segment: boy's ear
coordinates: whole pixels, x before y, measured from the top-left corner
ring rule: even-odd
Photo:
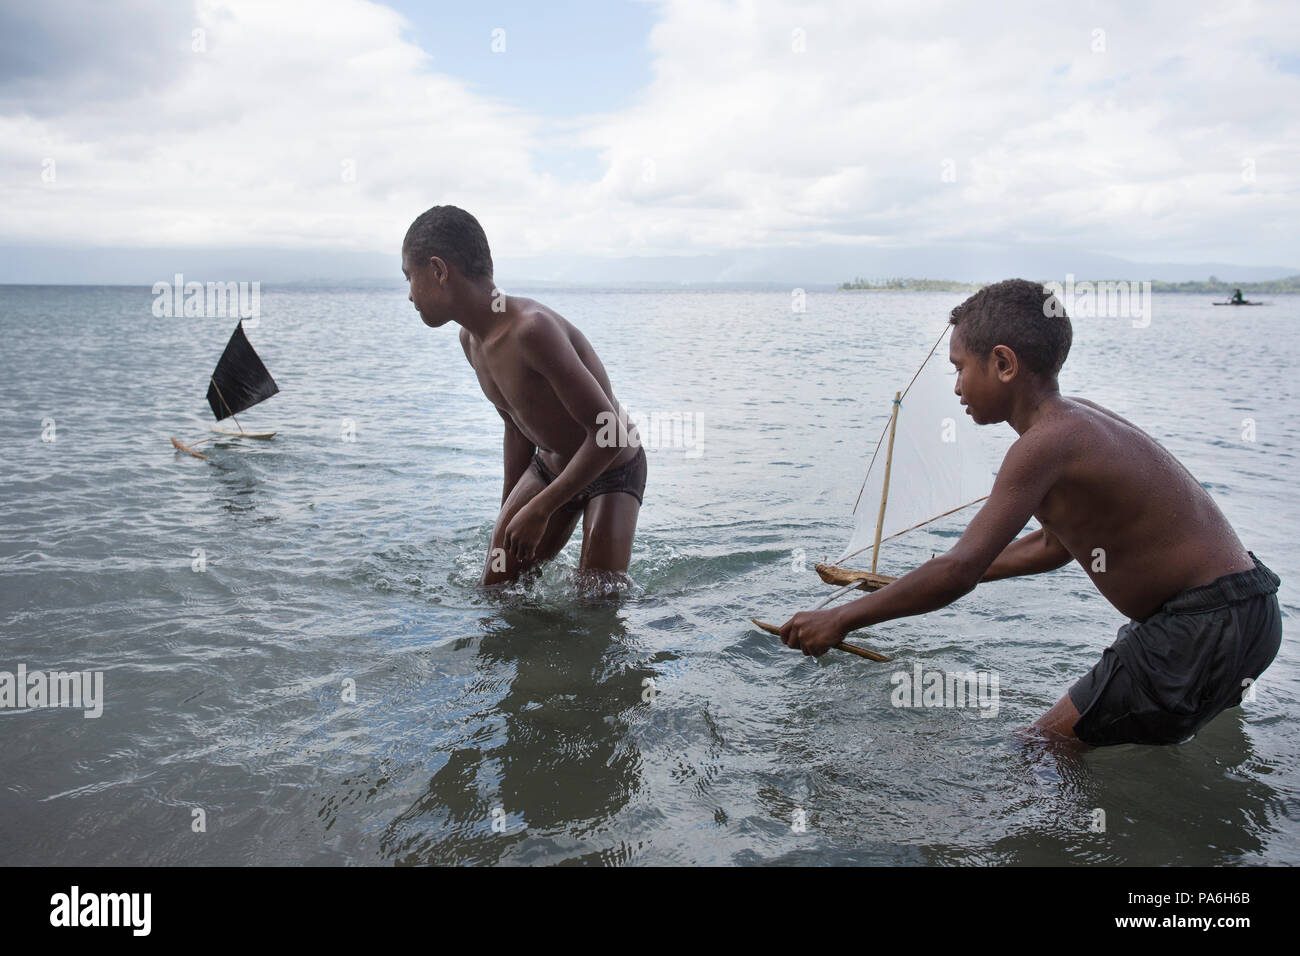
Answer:
[[[1012,349],[1004,345],[997,345],[992,350],[991,357],[996,375],[1001,382],[1006,383],[1014,379],[1018,371],[1018,358]]]
[[[429,274],[434,283],[443,284],[450,276],[449,265],[440,257],[431,255],[425,264],[430,270]]]

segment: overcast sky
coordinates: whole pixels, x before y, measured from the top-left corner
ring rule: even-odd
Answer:
[[[315,249],[393,254],[411,218],[433,203],[455,203],[481,219],[497,257],[706,255],[740,250],[856,244],[873,247],[1055,243],[1145,261],[1300,265],[1300,9],[1294,2],[1061,3],[823,2],[688,0],[558,3],[158,0],[6,4],[0,25],[0,246]]]

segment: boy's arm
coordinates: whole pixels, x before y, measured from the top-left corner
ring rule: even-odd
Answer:
[[[1014,537],[1023,529],[1061,471],[1060,441],[1053,443],[1049,434],[1025,435],[1010,448],[996,479],[990,496],[951,551],[934,558],[876,592],[836,608],[797,614],[780,629],[783,643],[817,657],[841,641],[848,631],[896,618],[926,613],[944,607],[972,590]]]
[[[498,411],[505,424],[503,446],[504,472],[504,485],[501,499],[503,505],[511,492],[529,466],[537,448],[532,441],[523,435],[510,417],[498,407]]]
[[[1057,569],[1070,562],[1074,558],[1055,536],[1045,529],[1041,529],[1015,540],[1002,551],[981,577],[981,583],[1013,577],[1035,574]]]
[[[604,448],[596,442],[603,423],[615,421],[616,410],[600,384],[582,362],[562,328],[557,323],[538,318],[523,327],[520,334],[531,367],[544,377],[570,416],[586,430],[586,436],[583,443],[556,478],[517,513],[506,528],[505,548],[521,560],[531,560],[552,513],[605,471],[621,451],[616,443]]]
[[[522,434],[510,416],[498,406],[494,406],[505,424],[503,444],[504,482],[502,497],[502,505],[529,466],[536,447],[532,441]],[[461,328],[458,337],[468,362],[476,371],[471,350],[471,335],[467,329]]]

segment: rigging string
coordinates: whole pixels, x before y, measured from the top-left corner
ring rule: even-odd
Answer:
[[[904,398],[919,376],[925,365],[933,355],[951,327],[950,323],[945,323],[944,329],[902,393],[899,402]],[[852,514],[856,514],[857,509],[859,504],[872,468],[889,427],[889,421],[887,421],[878,440],[853,509]]]
[[[882,539],[882,544],[897,537],[978,503],[987,500],[990,496],[986,495],[972,501],[949,510]],[[871,549],[875,545],[868,545],[850,554],[843,556],[840,561],[846,560]]]
[[[961,510],[986,500],[990,495],[986,495],[954,508],[883,538],[880,543],[888,541]],[[951,328],[951,324],[946,323],[943,331],[909,382],[897,404],[905,397],[927,363]],[[886,422],[878,441],[858,495],[853,511],[855,514],[872,468],[890,423]],[[847,560],[875,547],[874,543],[844,556],[839,561]]]
[[[234,419],[241,432],[243,432],[242,425],[240,425],[233,411],[228,403],[224,398],[224,396],[216,382],[214,375],[210,380],[220,399],[232,419]]]

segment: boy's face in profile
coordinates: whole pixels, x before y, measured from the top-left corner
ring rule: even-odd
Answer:
[[[402,271],[408,282],[408,297],[427,326],[435,328],[445,325],[452,317],[444,312],[445,302],[445,284],[438,281],[429,262],[415,262],[408,250],[404,249],[402,256]]]
[[[960,326],[956,326],[950,335],[949,358],[956,370],[955,392],[976,424],[989,424],[1004,420],[1005,414],[1000,410],[1005,386],[998,373],[998,364],[994,355],[978,356],[967,349],[961,334]]]

